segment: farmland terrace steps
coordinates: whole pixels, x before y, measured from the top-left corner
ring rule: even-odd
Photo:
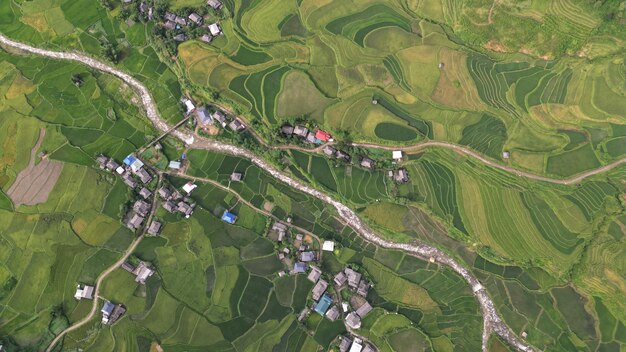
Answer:
[[[489,333],[494,332],[519,351],[536,351],[533,347],[521,340],[503,321],[497,312],[494,304],[485,289],[474,275],[450,256],[437,248],[417,242],[410,244],[391,242],[380,237],[350,208],[326,194],[297,180],[283,173],[262,158],[246,149],[218,141],[201,138],[195,138],[191,134],[176,130],[172,134],[193,148],[209,150],[246,158],[263,169],[275,178],[291,187],[315,197],[335,207],[340,217],[364,239],[385,248],[399,249],[426,260],[432,258],[439,263],[449,267],[464,278],[472,288],[473,293],[479,302],[484,319],[483,339],[482,348],[486,352]],[[166,131],[170,129],[169,125],[161,119],[153,99],[147,88],[132,76],[102,62],[79,53],[59,52],[36,48],[25,44],[13,41],[0,33],[0,44],[25,52],[56,59],[67,60],[79,62],[98,70],[116,76],[135,89],[140,96],[148,117],[159,130]],[[94,305],[88,317],[73,325],[57,336],[48,348],[49,352],[66,332],[76,329],[78,324],[83,324],[94,315],[96,304],[94,299]],[[134,241],[126,252],[126,257],[138,243],[141,236]],[[100,277],[99,281],[115,268],[111,267]]]

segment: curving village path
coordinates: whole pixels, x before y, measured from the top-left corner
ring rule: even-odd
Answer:
[[[190,133],[174,130],[171,134],[186,143],[190,148],[203,149],[232,155],[248,159],[278,180],[300,191],[317,198],[333,206],[349,226],[365,239],[382,247],[401,250],[426,260],[432,259],[440,264],[449,267],[464,278],[471,287],[473,293],[480,305],[484,320],[482,350],[487,352],[487,345],[490,334],[495,333],[518,351],[536,351],[536,349],[521,339],[507,326],[498,313],[493,302],[485,289],[473,274],[449,255],[434,247],[418,242],[412,244],[398,243],[386,240],[377,235],[356,213],[347,206],[324,193],[280,171],[261,157],[244,148],[219,141],[195,137]],[[115,76],[122,80],[134,89],[140,96],[148,118],[160,131],[168,131],[171,127],[161,119],[155,103],[149,91],[141,82],[124,72],[95,59],[82,54],[70,52],[58,52],[37,48],[11,40],[0,33],[0,44],[27,53],[63,60],[76,61],[98,70]],[[568,181],[562,180],[563,184],[568,184],[580,179],[608,170],[626,161],[623,159],[618,162],[600,168]],[[432,142],[434,146],[446,146],[461,151],[465,148],[440,142]],[[92,317],[94,312],[92,308],[91,315],[65,330],[62,334],[77,328],[77,325]],[[466,149],[466,154],[474,156],[484,162],[493,163]],[[53,342],[58,342],[61,334]],[[126,252],[132,251],[132,246]],[[104,272],[101,277],[106,276]]]

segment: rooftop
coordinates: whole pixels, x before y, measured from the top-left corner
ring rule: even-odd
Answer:
[[[327,251],[334,251],[334,249],[335,243],[332,241],[324,241],[322,248],[322,250]]]
[[[184,190],[187,194],[191,194],[191,193],[194,189],[198,187],[197,185],[196,185],[192,182],[187,182],[183,187],[183,192]]]
[[[316,301],[319,300],[322,295],[326,290],[328,286],[328,284],[325,280],[321,279],[315,284],[315,285],[312,290],[312,299]]]
[[[226,222],[230,224],[234,224],[236,222],[237,216],[236,214],[226,211],[225,211],[221,219]]]
[[[314,309],[317,313],[323,316],[326,313],[333,301],[331,296],[330,295],[326,293],[321,298],[316,305]]]

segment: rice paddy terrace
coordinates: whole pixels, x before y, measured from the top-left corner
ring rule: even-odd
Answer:
[[[560,179],[599,168],[626,157],[626,83],[624,4],[560,0],[547,2],[383,0],[337,1],[297,0],[226,0],[218,19],[224,33],[209,44],[191,40],[178,45],[175,56],[168,55],[153,34],[154,22],[121,21],[122,1],[60,0],[0,0],[0,32],[15,40],[47,49],[83,52],[101,59],[103,42],[116,46],[121,54],[116,66],[148,87],[162,116],[172,124],[183,119],[178,102],[182,94],[229,108],[244,117],[264,141],[278,145],[278,127],[295,118],[331,132],[338,140],[393,147],[440,140],[464,146],[495,162],[524,172]],[[301,324],[296,315],[312,302],[307,296],[313,285],[302,275],[279,277],[284,268],[267,233],[271,218],[292,218],[293,224],[319,238],[335,240],[338,250],[324,253],[319,267],[331,273],[352,264],[375,283],[367,298],[374,308],[357,332],[382,351],[477,351],[482,345],[482,312],[465,280],[449,268],[368,243],[337,218],[333,207],[281,183],[246,159],[200,150],[188,150],[177,139],[165,138],[160,151],[150,150],[150,158],[159,168],[187,153],[187,177],[206,179],[192,195],[199,208],[189,220],[160,210],[155,216],[167,222],[161,236],[143,239],[132,256],[153,263],[158,272],[141,286],[122,270],[114,270],[99,288],[102,297],[125,304],[129,312],[113,327],[103,327],[96,319],[66,336],[55,351],[152,351],[159,345],[166,351],[314,351],[336,348],[337,336],[346,333],[344,325],[313,314]],[[349,205],[385,238],[398,242],[424,241],[444,250],[469,269],[485,287],[506,324],[535,348],[548,351],[623,351],[626,347],[626,253],[625,166],[620,166],[568,186],[522,178],[443,148],[431,147],[407,155],[402,163],[410,175],[409,183],[395,184],[385,169],[367,170],[300,149],[266,151],[268,158],[286,160],[283,171]],[[56,334],[88,314],[91,302],[73,300],[76,283],[94,283],[101,272],[118,260],[136,236],[120,223],[129,201],[138,197],[118,179],[94,166],[96,154],[103,153],[120,160],[160,134],[145,117],[134,91],[117,79],[76,63],[23,55],[11,49],[0,51],[0,344],[9,351],[45,349]],[[64,166],[40,203],[16,205],[9,192],[35,151]],[[170,1],[170,9],[204,6],[206,1]],[[226,208],[240,215],[234,227],[218,219]],[[492,335],[488,351],[507,351],[513,348]],[[357,149],[380,161],[391,156],[384,149]],[[181,187],[188,179],[167,176],[166,182]],[[229,182],[233,171],[246,174],[242,183]]]

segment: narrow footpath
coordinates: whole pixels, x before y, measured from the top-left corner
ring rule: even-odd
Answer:
[[[487,343],[489,335],[493,332],[500,336],[506,342],[519,351],[537,351],[518,337],[503,321],[495,309],[495,305],[484,288],[473,274],[450,256],[437,248],[421,243],[413,244],[397,243],[386,240],[379,236],[353,211],[345,205],[326,194],[295,179],[279,170],[259,156],[241,147],[205,138],[195,138],[192,134],[177,130],[173,130],[171,134],[186,143],[192,148],[203,149],[232,155],[248,159],[278,180],[293,188],[317,198],[333,206],[350,227],[366,240],[385,248],[399,249],[426,260],[432,258],[438,263],[449,267],[464,278],[470,286],[480,306],[484,319],[482,351],[487,352],[488,348]],[[79,62],[98,70],[116,76],[132,87],[140,96],[148,117],[158,129],[165,132],[171,128],[167,123],[161,119],[153,99],[147,88],[140,82],[128,74],[97,60],[82,54],[44,50],[11,40],[0,34],[0,44],[29,53],[56,59],[67,60]],[[51,351],[54,344],[61,338],[57,336],[47,351]],[[132,243],[138,244],[140,239]],[[133,251],[129,248],[127,254]]]

